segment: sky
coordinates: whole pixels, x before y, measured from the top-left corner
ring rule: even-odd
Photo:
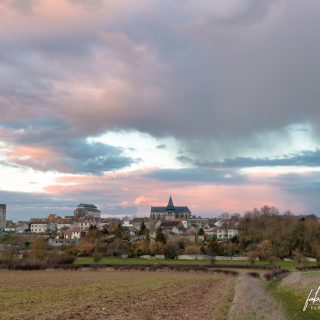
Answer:
[[[95,203],[104,214],[148,216],[152,205],[165,205],[171,193],[175,205],[187,205],[196,216],[216,216],[223,212],[242,212],[267,205],[279,207],[280,211],[290,210],[297,214],[319,214],[320,168],[320,2],[316,0],[196,0],[0,0],[0,202],[8,205],[8,218],[16,220],[56,213],[60,215],[71,215],[79,202]]]

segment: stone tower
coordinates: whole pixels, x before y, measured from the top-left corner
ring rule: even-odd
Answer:
[[[6,204],[0,204],[0,230],[4,230],[6,226]]]

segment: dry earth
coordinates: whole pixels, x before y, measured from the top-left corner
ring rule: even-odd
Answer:
[[[234,300],[229,313],[229,320],[284,320],[285,318],[282,311],[281,305],[275,301],[272,297],[269,296],[260,280],[250,277],[246,274],[242,274],[242,275],[238,277],[235,292]]]
[[[235,281],[235,277],[218,274],[163,272],[140,272],[88,271],[48,271],[0,271],[0,319],[48,319],[52,320],[57,319],[133,319],[141,320],[156,319],[226,319],[229,307],[232,301]]]

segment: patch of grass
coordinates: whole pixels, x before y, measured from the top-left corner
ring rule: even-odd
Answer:
[[[208,260],[186,260],[164,259],[154,259],[132,258],[125,259],[114,257],[105,257],[100,260],[98,264],[156,264],[179,265],[210,265],[212,261]],[[240,265],[244,265],[248,264],[248,261],[241,260],[241,261],[220,260],[216,260],[214,264],[221,265],[225,264],[230,265],[238,264]],[[89,265],[94,263],[93,257],[80,257],[76,259],[75,264],[87,264]],[[264,261],[257,261],[255,265],[268,265],[268,262]]]
[[[186,260],[164,259],[145,259],[137,257],[133,258],[124,259],[116,257],[104,257],[97,263],[102,264],[148,264],[152,265],[156,264],[177,265],[210,265],[212,260]],[[217,265],[232,265],[236,264],[243,265],[250,264],[248,261],[242,260],[237,261],[235,260],[216,260],[215,263]],[[296,270],[297,265],[294,261],[290,262],[284,261],[277,261],[274,265],[279,265],[283,269]],[[77,264],[86,264],[90,265],[95,263],[92,257],[78,257],[74,263]],[[257,261],[252,265],[269,265],[269,261]],[[312,266],[316,264],[313,262],[306,262],[305,265]]]
[[[286,315],[288,319],[293,320],[313,320],[320,319],[320,311],[312,310],[309,308],[305,311],[303,311],[303,307],[305,303],[306,297],[302,292],[291,287],[285,286],[281,286],[281,278],[271,281],[267,285],[267,289],[272,296],[278,301],[281,302],[283,308]]]
[[[275,263],[280,265],[282,269],[295,270],[298,266],[298,264],[294,261],[279,261]],[[304,262],[304,266],[314,266],[317,264],[314,262]]]

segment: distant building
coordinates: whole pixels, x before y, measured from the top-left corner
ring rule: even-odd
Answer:
[[[179,221],[185,220],[189,220],[191,215],[191,212],[187,206],[174,206],[173,201],[171,195],[168,202],[168,204],[166,207],[156,206],[152,206],[151,208],[150,219],[150,223],[152,223],[153,224],[159,220],[162,221],[168,221],[181,220]]]
[[[100,217],[101,210],[98,210],[97,206],[96,206],[92,204],[88,204],[80,203],[77,208],[74,212],[74,216],[78,218],[89,217]]]
[[[16,224],[16,232],[19,233],[25,233],[29,231],[30,233],[30,225],[29,221],[18,221]]]
[[[6,224],[5,232],[12,233],[12,232],[16,232],[16,225],[12,220],[8,220],[7,219]]]
[[[6,226],[6,204],[0,204],[0,230],[5,230]]]
[[[48,222],[44,220],[32,220],[30,224],[30,229],[31,233],[46,233],[48,230]]]

